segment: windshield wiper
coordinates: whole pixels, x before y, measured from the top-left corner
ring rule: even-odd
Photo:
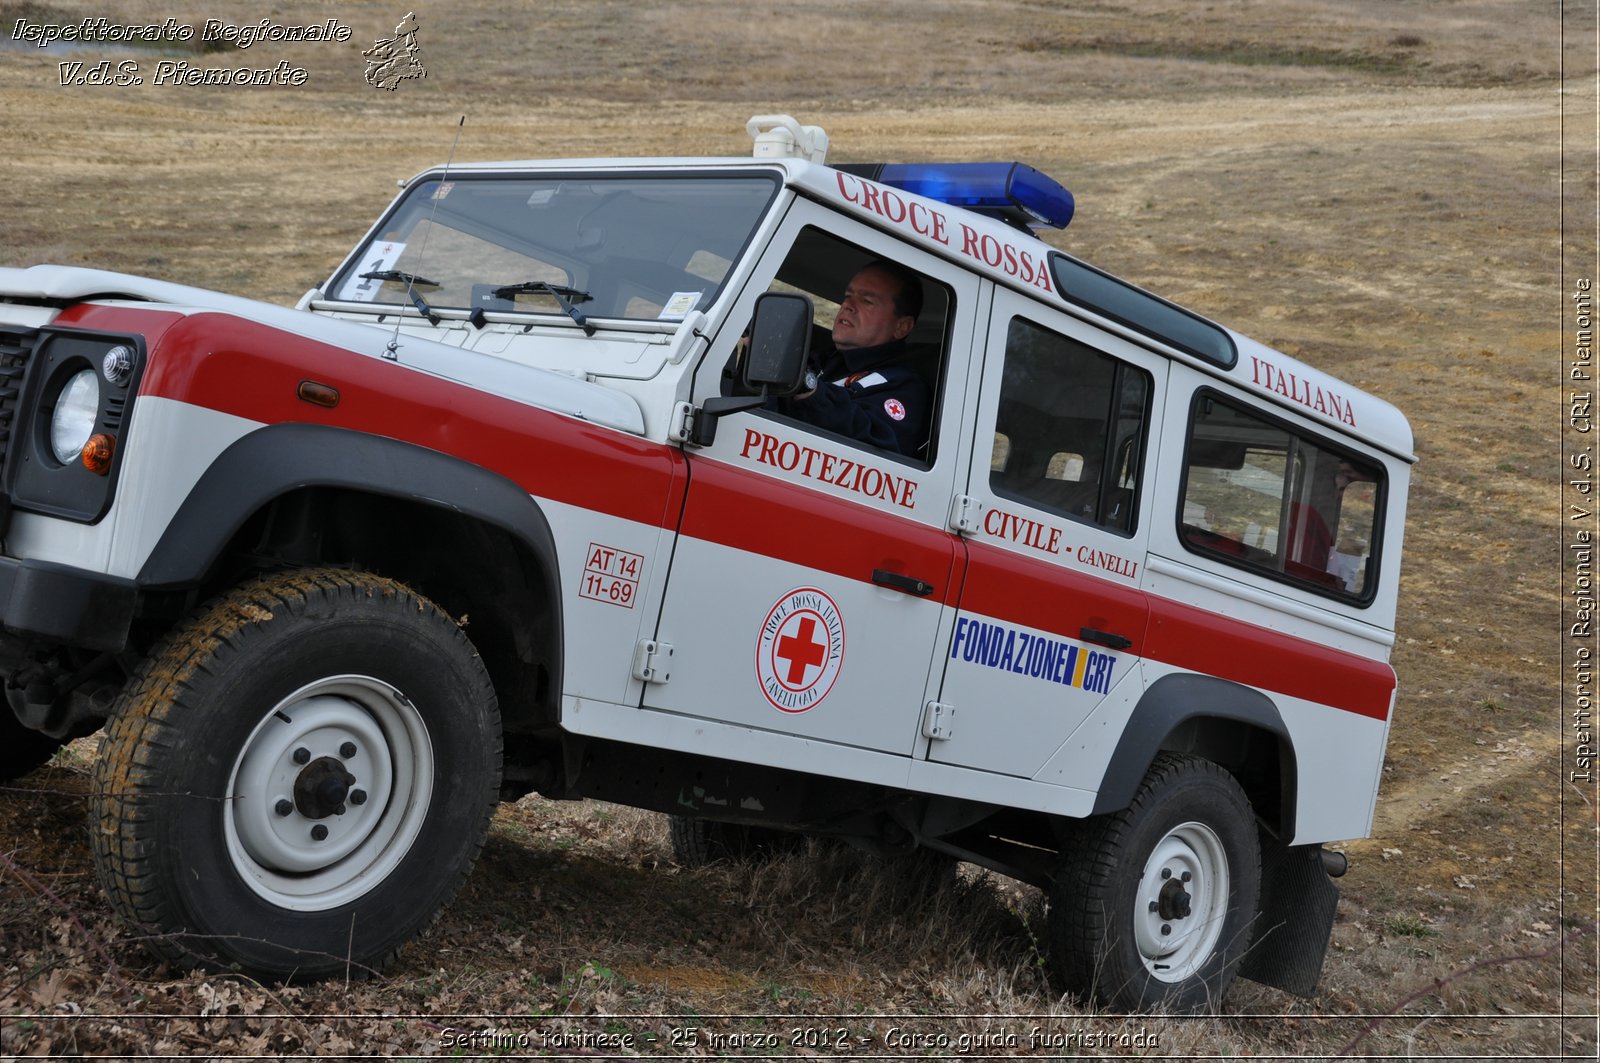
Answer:
[[[363,279],[373,279],[385,281],[395,281],[411,285],[421,285],[438,288],[442,286],[438,283],[408,272],[392,269],[366,272],[359,276]]]
[[[512,299],[519,294],[546,294],[553,297],[563,312],[582,328],[586,335],[592,336],[597,328],[589,323],[586,317],[574,304],[589,301],[594,297],[589,293],[569,287],[540,281],[530,281],[495,288],[491,294],[495,299]]]
[[[434,326],[438,325],[441,318],[427,303],[415,289],[418,284],[438,288],[441,284],[401,270],[388,269],[367,272],[360,275],[362,279],[370,279],[399,282],[407,285],[407,294],[414,307]]]

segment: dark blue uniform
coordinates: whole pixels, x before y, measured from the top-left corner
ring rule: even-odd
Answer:
[[[789,413],[801,421],[857,440],[868,445],[910,457],[919,457],[930,433],[932,398],[927,380],[906,365],[907,347],[902,340],[874,347],[850,349],[831,353],[820,372],[818,388],[811,396],[791,401]]]

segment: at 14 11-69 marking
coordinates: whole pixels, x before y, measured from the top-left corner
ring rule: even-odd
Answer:
[[[641,555],[590,542],[588,549],[579,592],[582,597],[633,609],[637,596],[638,584],[644,560]]]

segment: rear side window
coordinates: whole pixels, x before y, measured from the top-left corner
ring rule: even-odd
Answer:
[[[1150,375],[1075,340],[1016,317],[1009,326],[990,479],[991,488],[998,494],[1080,521],[1127,533],[1134,529],[1136,490],[1151,389]]]
[[[1370,601],[1375,590],[1384,474],[1380,466],[1287,425],[1255,414],[1208,391],[1196,396],[1189,427],[1179,528],[1181,539],[1191,550],[1316,591],[1358,602]]]

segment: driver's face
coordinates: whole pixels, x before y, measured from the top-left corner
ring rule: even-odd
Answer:
[[[876,346],[906,337],[915,325],[915,318],[896,314],[895,301],[898,285],[894,277],[880,269],[870,267],[858,273],[848,284],[831,332],[835,347],[840,350]]]

